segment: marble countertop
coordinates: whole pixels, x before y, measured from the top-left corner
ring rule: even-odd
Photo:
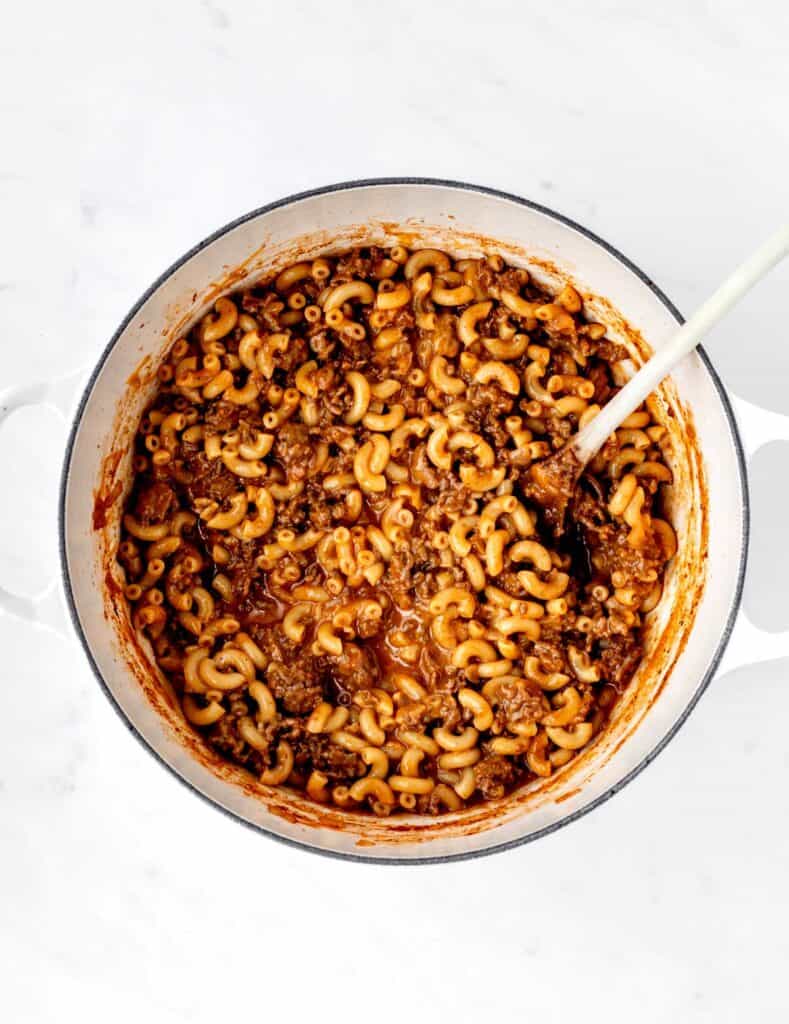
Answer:
[[[631,257],[687,312],[787,214],[789,9],[780,2],[702,4],[609,2],[430,4],[175,2],[13,6],[0,47],[0,191],[3,388],[92,363],[132,303],[168,264],[219,225],[274,198],[332,181],[401,174],[462,179],[526,195],[585,224]],[[787,1020],[789,936],[782,917],[789,898],[788,659],[740,668],[717,679],[668,750],[617,798],[566,830],[501,856],[439,867],[371,867],[325,860],[271,843],[196,800],[135,743],[100,691],[76,642],[0,616],[4,712],[0,718],[0,1016],[12,1024],[73,1020],[201,1022],[248,1019],[472,1020],[506,1015],[622,1022]],[[55,415],[33,409],[13,415],[0,429],[0,480],[17,482],[0,504],[0,586],[27,594],[40,590],[57,565],[51,516],[65,432]],[[783,304],[789,292],[789,265],[758,287],[707,344],[731,391],[769,409],[788,412],[789,341]],[[789,556],[785,542],[786,444],[763,447],[753,459],[754,541],[744,609],[755,625],[775,632],[789,628]]]

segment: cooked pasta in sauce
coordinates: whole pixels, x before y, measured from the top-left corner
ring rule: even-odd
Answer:
[[[673,529],[661,514],[661,487],[673,478],[664,458],[665,432],[652,401],[630,416],[584,472],[570,502],[561,538],[550,530],[531,469],[593,417],[622,383],[625,351],[584,315],[582,299],[569,284],[552,296],[496,255],[476,260],[398,247],[359,249],[293,265],[268,282],[220,299],[189,335],[177,341],[159,371],[159,391],[139,424],[131,488],[118,552],[135,627],[148,637],[160,668],[178,692],[186,718],[219,753],[269,784],[296,787],[314,800],[376,813],[440,814],[506,795],[512,788],[561,769],[600,732],[642,657],[644,617],[660,599],[664,566],[677,548]]]

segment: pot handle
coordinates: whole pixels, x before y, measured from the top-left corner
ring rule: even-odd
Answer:
[[[736,669],[789,656],[789,631],[772,633],[761,630],[747,618],[745,612],[741,610],[734,625],[725,653],[716,671],[717,677]],[[755,452],[765,444],[776,441],[789,441],[789,416],[765,409],[729,392],[731,402],[740,431],[746,462],[750,462]]]
[[[85,367],[50,381],[41,381],[8,389],[0,393],[0,426],[14,412],[26,406],[45,405],[55,410],[63,420],[64,428],[69,424],[77,395],[81,392],[88,372]],[[49,629],[63,637],[67,636],[69,619],[58,583],[58,572],[54,570],[50,581],[40,593],[32,597],[15,594],[0,585],[0,611],[23,621]]]

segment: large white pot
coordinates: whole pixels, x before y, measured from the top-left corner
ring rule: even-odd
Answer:
[[[618,790],[661,750],[693,707],[718,666],[737,615],[744,570],[748,527],[747,491],[742,448],[728,399],[704,353],[686,358],[662,393],[675,444],[674,516],[680,525],[680,551],[673,563],[662,602],[651,620],[647,658],[606,733],[563,772],[498,804],[428,821],[398,817],[381,821],[315,807],[292,794],[266,789],[239,769],[226,765],[186,727],[175,704],[158,681],[146,650],[131,635],[112,554],[129,466],[129,444],[139,414],[155,387],[155,371],[161,355],[217,295],[299,257],[366,241],[440,245],[471,254],[494,249],[550,284],[566,275],[585,294],[587,307],[635,352],[662,346],[681,320],[675,308],[640,271],[604,242],[568,220],[533,203],[482,188],[434,181],[402,179],[341,184],[272,203],[224,228],[192,250],[162,276],[131,311],[104,352],[81,398],[65,456],[60,517],[63,581],[75,628],[101,685],[142,743],[189,786],[220,808],[267,834],[309,849],[371,860],[419,861],[458,858],[508,847],[546,834],[591,809]],[[17,393],[4,407],[60,397],[56,388],[44,386]],[[21,615],[36,616],[36,606],[0,591],[1,602]]]

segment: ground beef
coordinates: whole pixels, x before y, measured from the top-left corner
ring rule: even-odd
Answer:
[[[411,585],[411,572],[414,564],[411,552],[406,547],[399,547],[395,551],[388,565],[385,580],[396,605],[401,608],[410,608],[413,603],[410,593]]]
[[[516,571],[503,571],[496,579],[496,586],[516,598],[524,600],[527,599],[527,594],[523,584],[518,577]]]
[[[577,371],[575,362],[568,352],[557,350],[553,352],[552,361],[552,369],[556,374],[565,375],[574,375]]]
[[[578,351],[577,344],[578,339],[575,323],[571,318],[562,316],[555,319],[542,322],[541,326],[547,337],[548,342],[558,346],[567,346],[571,354]]]
[[[583,478],[584,485],[577,488],[573,497],[572,507],[572,517],[575,523],[588,529],[581,531],[583,536],[587,536],[589,530],[595,530],[606,524],[607,516],[604,499],[602,493],[592,494],[586,485],[588,477]]]
[[[272,692],[288,713],[301,715],[310,714],[323,698],[323,689],[313,656],[302,654],[298,660],[291,661],[287,664],[276,661],[269,664],[266,675],[267,682]]]
[[[247,745],[238,732],[238,723],[241,716],[253,717],[242,699],[233,709],[210,728],[208,735],[212,744],[222,753],[255,772],[260,772],[266,767],[270,759],[270,753],[275,743],[279,727],[273,724],[263,725],[256,724],[259,732],[266,745],[267,750],[258,750]]]
[[[523,725],[539,721],[542,716],[550,710],[547,700],[539,689],[525,680],[514,680],[500,685],[496,692],[496,719],[503,728],[519,725]]]
[[[238,426],[242,407],[221,399],[207,405],[204,416],[205,425],[211,431],[222,434],[232,431]]]
[[[235,760],[243,760],[247,750],[246,745],[237,732],[237,719],[229,715],[226,715],[211,727],[209,734],[212,744],[224,754]]]
[[[419,729],[443,726],[453,731],[462,725],[462,719],[457,704],[448,694],[436,693],[430,693],[423,700],[405,705],[398,711],[397,720],[401,727],[409,729]]]
[[[298,738],[292,741],[297,765],[311,767],[325,774],[331,779],[350,779],[364,772],[365,766],[360,757],[355,753],[348,751],[336,744],[327,735],[313,735],[303,731]]]
[[[613,573],[624,572],[629,580],[634,584],[641,578],[648,577],[651,570],[659,570],[663,563],[662,553],[654,536],[648,536],[645,546],[640,549],[633,548],[628,542],[629,527],[610,524],[588,531],[594,533],[594,537],[588,540],[593,552],[591,558],[594,569],[606,580],[610,580]]]
[[[306,477],[314,457],[314,446],[310,438],[309,429],[303,424],[291,422],[286,422],[275,433],[275,441],[272,454],[274,458],[283,468],[289,481],[300,481]]]
[[[472,407],[468,415],[469,422],[477,428],[494,447],[505,448],[511,437],[505,428],[503,420],[513,411],[514,399],[494,383],[476,385],[468,388],[468,398]]]
[[[254,597],[250,602],[249,599],[258,571],[254,563],[254,551],[249,545],[242,542],[237,542],[233,560],[225,575],[229,576],[233,591],[234,601],[248,611],[257,606]]]
[[[495,271],[487,261],[481,261],[478,268],[477,278],[480,286],[485,290],[498,297],[503,289],[519,294],[528,280],[528,273],[518,268],[506,267],[499,271]]]
[[[243,310],[255,316],[272,333],[279,331],[279,322],[278,318],[284,306],[280,296],[270,292],[260,294],[256,291],[247,291],[242,294],[241,305]]]
[[[609,363],[619,362],[629,358],[629,353],[626,348],[606,338],[591,343],[596,356],[601,359]]]
[[[329,674],[334,689],[342,699],[340,703],[347,703],[355,691],[378,685],[380,673],[372,648],[345,644],[341,655],[331,659],[329,666]]]
[[[307,342],[301,338],[295,337],[291,339],[287,349],[283,352],[277,352],[275,359],[276,370],[287,372],[298,368],[309,358]]]
[[[600,660],[599,662],[603,679],[614,685],[618,690],[622,690],[630,680],[641,658],[643,652],[640,640],[631,634],[625,635],[613,635],[601,641]]]
[[[335,269],[335,277],[338,282],[345,280],[349,281],[360,278],[366,278],[370,276],[374,265],[383,253],[375,247],[371,247],[367,255],[363,255],[361,251],[356,249],[338,258]]]
[[[595,386],[595,391],[592,398],[592,402],[602,405],[608,401],[612,395],[614,390],[610,381],[610,373],[607,367],[603,363],[598,363],[588,368],[585,372],[585,376],[591,380]]]
[[[239,486],[237,477],[225,467],[221,459],[208,459],[202,450],[187,456],[187,466],[192,475],[187,490],[191,501],[202,498],[206,498],[214,501],[221,502],[238,492]]]
[[[561,672],[565,670],[566,662],[562,647],[554,644],[549,644],[542,640],[536,641],[533,645],[533,653],[538,659],[543,669],[548,672]]]
[[[245,605],[255,607],[249,612],[239,612],[243,628],[260,648],[263,653],[267,663],[282,662],[288,657],[281,636],[280,622],[277,604],[269,598],[259,597],[258,593],[261,589],[257,583],[253,583]]]
[[[307,487],[304,501],[297,507],[305,512],[311,527],[324,530],[330,527],[334,519],[333,512],[338,506],[344,508],[344,503],[330,501],[318,498],[318,493],[321,488],[320,480],[307,480]],[[301,521],[300,513],[294,510],[294,521]]]
[[[424,723],[426,716],[426,709],[423,701],[419,701],[403,705],[397,712],[397,718],[398,726],[404,729],[419,729]]]
[[[434,693],[425,698],[425,703],[428,719],[437,721],[450,730],[454,730],[461,725],[462,720],[459,709],[455,700],[447,694]]]
[[[177,497],[173,489],[166,483],[162,481],[153,481],[140,489],[136,497],[134,508],[135,514],[140,521],[146,525],[158,524],[164,522],[178,507]]]
[[[665,561],[656,536],[648,534],[644,548],[635,549],[628,542],[629,528],[624,524],[611,522],[606,507],[606,500],[597,482],[593,485],[597,493],[592,493],[592,478],[587,474],[583,477],[584,485],[577,488],[572,501],[572,519],[580,528],[584,544],[588,552],[590,567],[599,579],[609,585],[613,572],[624,572],[633,585],[637,585],[640,578],[649,579],[652,571],[659,572]]]
[[[278,529],[285,528],[291,529],[298,534],[311,518],[311,512],[314,507],[322,507],[321,521],[327,526],[331,521],[331,514],[329,509],[324,506],[313,505],[301,495],[290,500],[278,506],[276,516],[276,525]]]
[[[415,319],[413,311],[407,306],[403,306],[391,313],[388,326],[398,327],[406,333],[415,326]]]
[[[499,755],[487,755],[481,759],[475,767],[475,775],[478,788],[485,799],[496,799],[502,797],[513,782],[516,776],[516,771],[512,762]]]
[[[312,351],[317,358],[321,360],[325,360],[329,359],[337,346],[337,340],[335,335],[327,329],[321,327],[309,332],[309,344]]]
[[[466,487],[462,485],[458,487],[448,488],[441,491],[433,505],[436,518],[445,517],[449,525],[456,519],[462,516],[464,508],[468,503],[473,493]]]
[[[424,447],[420,446],[411,453],[409,459],[409,468],[411,478],[420,484],[432,489],[437,489],[441,487],[442,477],[433,466],[426,454]]]

